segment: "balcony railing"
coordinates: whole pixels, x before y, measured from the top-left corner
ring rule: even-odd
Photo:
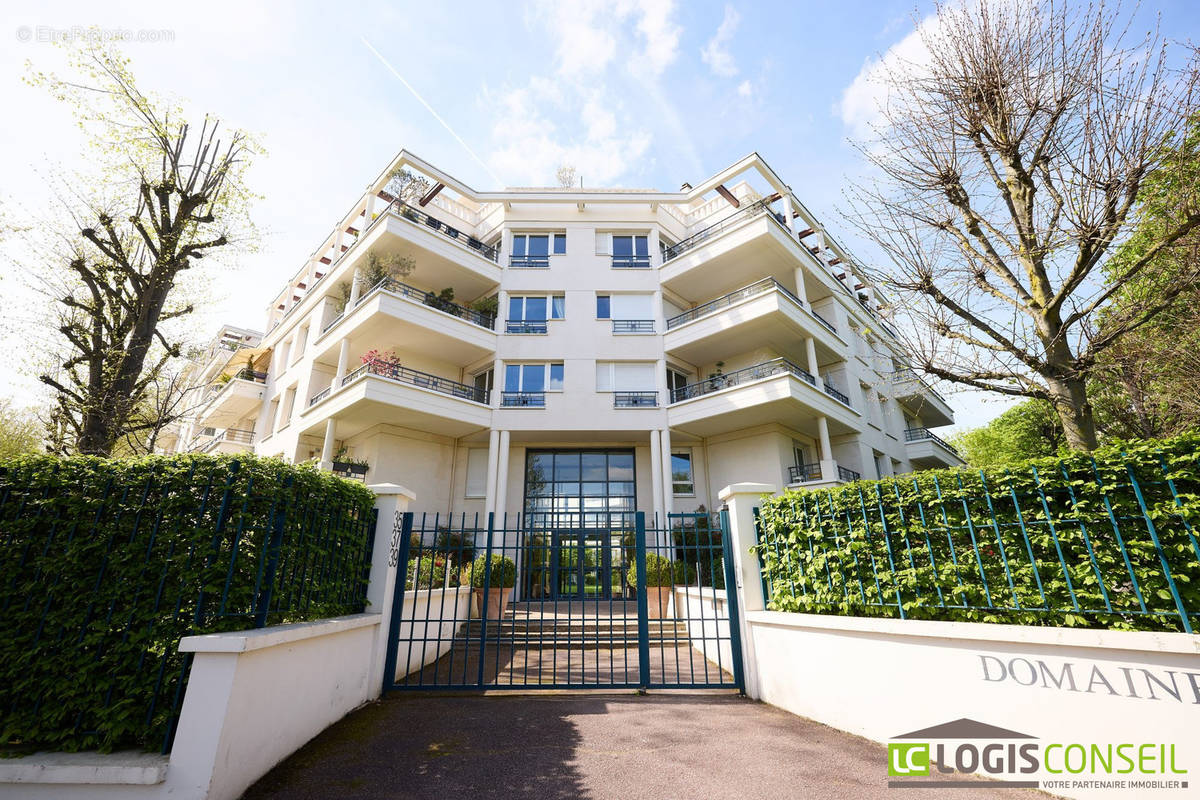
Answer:
[[[488,392],[483,389],[384,361],[372,361],[347,374],[342,380],[343,387],[369,374],[381,377],[463,399],[487,405],[488,401]]]
[[[849,407],[850,401],[849,397],[827,382],[824,382],[824,389],[825,393],[838,400]]]
[[[210,384],[207,391],[207,399],[217,396],[223,392],[237,380],[246,381],[262,384],[266,384],[267,373],[244,368],[233,374],[228,381]]]
[[[377,291],[387,291],[401,296],[490,330],[494,327],[495,319],[494,315],[483,313],[442,298],[438,294],[413,287],[392,278],[385,278],[367,290],[356,302],[356,307],[364,302]],[[332,326],[333,322],[326,329]]]
[[[612,332],[615,334],[650,334],[654,333],[654,320],[624,320],[612,319]]]
[[[505,331],[509,334],[548,334],[548,323],[545,321],[533,321],[507,320]]]
[[[327,397],[332,393],[332,385],[319,392],[310,398],[308,405],[311,407]]]
[[[717,375],[677,388],[671,392],[671,402],[676,403],[745,383],[784,373],[789,373],[816,387],[816,380],[811,374],[784,358],[780,358],[725,374]]]
[[[544,408],[546,404],[546,392],[503,392],[501,399],[501,406],[512,408]]]
[[[762,214],[767,208],[767,197],[751,204],[718,222],[711,225],[665,249],[664,254],[664,260],[670,260],[696,247],[726,230],[746,220]]]
[[[509,261],[510,268],[523,269],[548,269],[550,265],[550,261],[549,256],[521,256],[511,255]]]
[[[753,296],[775,290],[780,292],[798,306],[804,309],[804,303],[775,279],[768,277],[671,318],[665,323],[668,330],[678,326],[713,313]]]
[[[448,238],[456,240],[494,262],[498,262],[498,256],[499,252],[497,248],[486,244],[472,236],[453,227],[401,201],[397,200],[390,205],[396,214],[415,223],[424,225],[430,229],[442,234]]]
[[[820,463],[795,465],[788,468],[790,483],[800,483],[820,480],[822,477],[822,472]]]
[[[842,466],[838,465],[837,469],[839,479],[846,482],[853,482],[861,479],[861,475],[860,473]]]
[[[649,255],[613,255],[611,258],[611,266],[615,269],[646,269],[650,268],[651,264]]]
[[[836,327],[831,323],[825,319],[818,313],[814,309],[810,312],[818,321],[822,325],[827,328],[830,332],[837,333]]]
[[[953,446],[930,431],[926,428],[907,428],[905,431],[905,442],[911,442],[931,440],[958,456],[958,452]]]
[[[920,384],[931,393],[946,403],[945,398],[927,382],[912,368],[904,368],[899,370],[893,371],[891,379],[893,383],[900,383],[910,381],[914,381]]]
[[[217,448],[221,443],[225,442],[250,446],[253,442],[253,431],[241,429],[227,429],[218,434],[210,441],[204,444],[201,451],[207,453]]]
[[[613,393],[615,408],[650,408],[658,406],[657,395],[657,391],[641,392],[618,391]]]

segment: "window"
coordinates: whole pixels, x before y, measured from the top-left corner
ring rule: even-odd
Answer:
[[[617,268],[646,268],[650,266],[648,251],[648,237],[644,235],[612,235],[612,267]]]
[[[596,297],[596,315],[597,319],[611,319],[611,299],[609,295],[598,295]]]
[[[553,237],[553,253],[556,255],[561,255],[566,253],[566,235],[556,233]]]
[[[794,465],[801,466],[814,462],[809,461],[806,457],[807,450],[802,443],[793,440],[793,447]]]
[[[504,392],[509,393],[539,393],[547,391],[562,391],[564,382],[564,364],[560,362],[553,363],[523,364],[505,364],[505,383]]]
[[[469,498],[486,496],[486,483],[489,451],[485,448],[473,448],[467,450],[467,463],[465,496]]]
[[[549,268],[549,251],[550,239],[549,235],[514,234],[512,244],[512,253],[510,259],[510,266],[517,268]]]
[[[654,369],[654,363],[607,362],[596,361],[596,390],[602,392],[608,391],[619,392],[656,392]]]
[[[688,383],[688,375],[682,372],[668,367],[666,376],[667,380],[667,388],[668,396],[671,402],[683,399],[683,391]]]
[[[694,495],[694,483],[692,461],[692,454],[690,450],[673,451],[671,455],[671,467],[672,489],[674,495]]]
[[[611,296],[610,304],[611,318],[615,320],[654,320],[653,294],[619,294]]]
[[[550,319],[563,319],[565,315],[565,295],[538,296],[511,296],[509,300],[508,319],[505,332],[512,333],[547,333],[547,311]]]
[[[309,332],[309,326],[306,325],[300,329],[295,341],[295,345],[292,354],[292,363],[299,361],[304,352]]]
[[[474,375],[473,380],[473,384],[477,391],[481,393],[484,398],[488,397],[493,388],[494,378],[494,369],[488,369],[485,371]]]

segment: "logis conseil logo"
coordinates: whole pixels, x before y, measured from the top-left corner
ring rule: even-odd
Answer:
[[[1187,774],[1178,761],[1174,743],[1080,743],[1044,742],[1031,735],[965,718],[895,736],[888,746],[889,788],[974,788],[996,787],[1060,789],[1105,788],[1124,790],[1186,789],[1189,782],[1173,777]],[[977,777],[988,777],[990,781],[981,785]]]

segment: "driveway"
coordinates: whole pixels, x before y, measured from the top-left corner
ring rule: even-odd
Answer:
[[[595,800],[643,798],[886,798],[890,800],[1046,797],[1028,790],[1000,789],[981,781],[978,789],[887,790],[886,748],[760,703],[729,695],[501,694],[459,696],[395,693],[337,722],[249,789],[246,798],[508,798]]]

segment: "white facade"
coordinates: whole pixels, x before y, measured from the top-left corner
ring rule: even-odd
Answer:
[[[404,151],[372,184],[268,309],[267,333],[232,355],[220,372],[236,376],[210,390],[194,424],[183,425],[173,449],[246,449],[295,461],[366,461],[368,483],[400,483],[415,492],[418,509],[443,514],[519,513],[526,509],[526,455],[538,451],[614,451],[607,477],[608,509],[663,514],[719,505],[717,490],[733,482],[822,485],[962,463],[929,429],[953,422],[947,403],[917,377],[882,317],[881,296],[852,267],[848,256],[757,153],[681,192],[611,189],[517,189],[479,193]],[[396,281],[370,287],[362,275],[370,254],[411,256],[416,270]],[[401,202],[385,190],[400,168],[427,179],[421,194]],[[574,497],[572,509],[589,508],[587,474],[552,476]],[[491,297],[499,306],[495,323],[468,308]],[[253,431],[250,439],[233,443],[224,431]],[[341,285],[353,286],[341,310]],[[436,299],[452,288],[453,302]]]

